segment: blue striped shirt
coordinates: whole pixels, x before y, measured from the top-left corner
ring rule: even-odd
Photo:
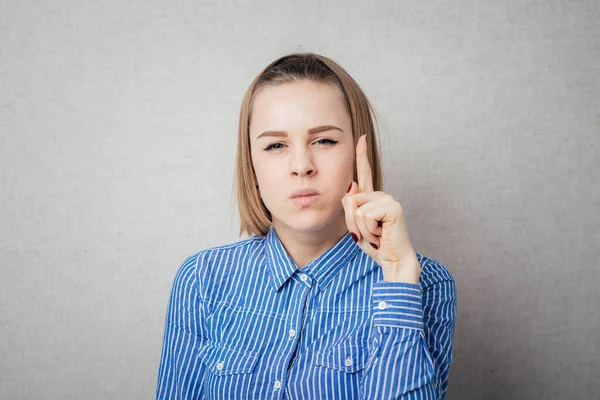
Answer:
[[[185,260],[176,274],[167,310],[157,386],[157,399],[444,399],[447,390],[457,305],[455,282],[450,272],[436,260],[416,254],[422,269],[419,284],[384,281],[380,266],[356,244],[348,233],[336,244],[306,266],[299,269],[284,248],[272,226],[267,234],[200,251]]]

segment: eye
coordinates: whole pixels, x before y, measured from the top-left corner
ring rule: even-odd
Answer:
[[[316,142],[319,143],[323,144],[332,145],[337,143],[339,142],[331,139],[321,139]]]
[[[277,146],[281,146],[281,143],[274,143],[268,146],[263,150],[268,151],[270,151],[272,149],[279,149],[282,147],[274,147]]]
[[[339,142],[331,139],[321,139],[316,142],[317,143],[321,145],[330,146],[337,143]],[[283,144],[281,143],[274,143],[267,146],[264,150],[266,151],[277,150],[282,148]]]

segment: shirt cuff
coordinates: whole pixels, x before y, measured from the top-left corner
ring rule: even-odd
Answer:
[[[419,284],[399,282],[380,281],[373,284],[372,298],[374,322],[375,326],[385,326],[397,328],[403,328],[423,330],[423,322],[422,299],[421,289]]]

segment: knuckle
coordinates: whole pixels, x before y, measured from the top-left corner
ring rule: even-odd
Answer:
[[[352,204],[352,199],[350,196],[352,195],[346,194],[342,199],[342,204],[345,209],[347,209],[351,208]]]
[[[395,203],[394,205],[397,209],[400,214],[404,213],[403,212],[403,209],[400,203],[396,201],[393,203]]]

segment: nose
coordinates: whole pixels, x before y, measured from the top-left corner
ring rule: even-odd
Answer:
[[[312,160],[310,152],[303,149],[299,149],[294,152],[291,163],[291,174],[293,177],[297,177],[312,176],[316,173],[316,169]]]

